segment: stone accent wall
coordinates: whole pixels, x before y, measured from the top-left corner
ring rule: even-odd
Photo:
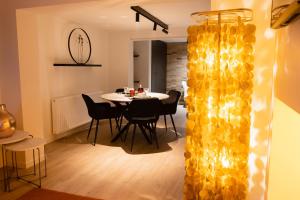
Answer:
[[[174,89],[182,92],[182,94],[180,102],[182,103],[183,101],[183,90],[182,86],[181,81],[186,80],[187,80],[187,67],[186,69],[187,61],[187,43],[183,42],[179,42],[177,43],[167,43],[167,73],[166,77],[167,83],[166,88],[167,86],[167,92],[172,89]]]

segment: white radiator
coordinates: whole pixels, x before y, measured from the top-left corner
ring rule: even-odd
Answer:
[[[51,100],[52,118],[52,126],[53,134],[59,134],[80,126],[85,124],[91,121],[91,119],[88,114],[87,108],[81,94],[77,95],[62,97],[56,97]],[[97,92],[93,93],[89,93],[86,95],[89,95],[95,102],[99,102],[104,100],[101,100],[100,96],[103,92]]]

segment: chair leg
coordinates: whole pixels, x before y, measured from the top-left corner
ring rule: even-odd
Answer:
[[[149,124],[148,122],[147,127],[149,131],[151,143],[152,143],[153,139],[152,130],[151,126],[152,126],[150,122]]]
[[[114,128],[118,129],[119,128],[118,124],[119,124],[120,117],[116,117],[115,119],[116,123],[116,127]]]
[[[87,137],[87,141],[88,140],[91,130],[94,120],[95,119],[92,119],[89,130]]]
[[[99,124],[99,120],[97,120],[96,130],[95,132],[94,145],[93,143],[94,147],[97,139],[98,128]]]
[[[131,147],[131,151],[132,153],[133,146],[135,135],[136,128],[136,124],[134,124],[134,128],[132,138]]]
[[[167,132],[167,126],[166,119],[166,115],[164,115],[164,120],[166,132]]]
[[[121,126],[120,128],[119,122],[120,118],[115,118],[116,126],[116,127],[120,133],[121,130]]]
[[[153,144],[152,143],[148,137],[146,132],[144,128],[143,129],[143,124],[138,124],[139,128],[141,129],[142,133],[149,144]]]
[[[112,127],[111,117],[110,119],[109,117],[110,126],[111,136],[113,136]]]
[[[123,115],[122,113],[120,118],[121,118],[120,120],[120,124],[119,125],[121,130],[122,125]]]
[[[126,130],[124,141],[125,143],[127,138],[127,137],[130,126],[131,125],[129,125]],[[122,138],[121,137],[121,139],[122,139]]]
[[[172,115],[170,113],[171,120],[173,125],[174,131],[175,129],[176,138],[178,138],[177,130],[176,129]]]
[[[158,138],[157,139],[156,126],[156,122],[153,127],[153,131],[152,129],[153,133],[153,135],[156,143],[157,149],[159,149]]]
[[[120,133],[119,131],[115,137],[114,135],[114,137],[111,141],[111,142],[115,142],[118,138],[121,138],[122,140],[122,136],[128,127],[129,125],[130,127],[130,122],[129,122],[121,129]]]
[[[117,121],[116,129],[117,127],[120,132],[122,126],[123,114],[120,115],[120,116],[116,118],[116,123]]]

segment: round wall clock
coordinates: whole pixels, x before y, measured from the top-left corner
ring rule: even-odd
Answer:
[[[75,62],[78,64],[86,64],[89,60],[91,56],[91,51],[92,51],[90,38],[89,37],[86,31],[81,28],[74,28],[70,33],[68,39],[68,48],[70,55],[74,62]]]

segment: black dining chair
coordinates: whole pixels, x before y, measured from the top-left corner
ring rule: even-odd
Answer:
[[[118,88],[114,91],[117,93],[124,93],[124,88]]]
[[[181,92],[175,90],[171,90],[168,92],[169,98],[166,99],[161,101],[162,105],[161,111],[160,114],[164,116],[165,128],[167,132],[167,130],[166,115],[170,115],[170,116],[172,123],[176,136],[177,138],[178,136],[177,132],[172,115],[175,114],[176,114],[177,110],[178,101],[179,101],[181,94]]]
[[[111,118],[113,118],[116,120],[117,126],[119,126],[118,123],[117,118],[120,114],[116,108],[115,107],[111,107],[109,103],[107,102],[95,103],[88,95],[82,94],[82,96],[84,100],[87,107],[88,113],[89,115],[92,119],[89,129],[88,136],[87,134],[87,138],[88,140],[91,130],[94,120],[96,120],[97,121],[95,135],[94,140],[94,144],[92,145],[95,145],[97,137],[98,128],[99,124],[99,120],[108,119],[109,119],[110,125],[111,137],[113,134],[112,129],[112,125]]]
[[[134,142],[136,129],[136,125],[138,125],[144,136],[148,142],[149,143],[151,143],[153,137],[155,141],[157,148],[159,148],[158,139],[157,140],[156,129],[156,124],[158,120],[161,106],[161,102],[156,98],[151,98],[149,99],[135,99],[129,104],[127,109],[124,112],[124,116],[128,121],[127,125],[123,128],[127,128],[127,132],[131,124],[135,125],[134,126],[134,129],[132,135],[131,147],[131,151],[132,151]],[[146,129],[148,129],[150,133],[151,141],[149,139],[145,130]]]

